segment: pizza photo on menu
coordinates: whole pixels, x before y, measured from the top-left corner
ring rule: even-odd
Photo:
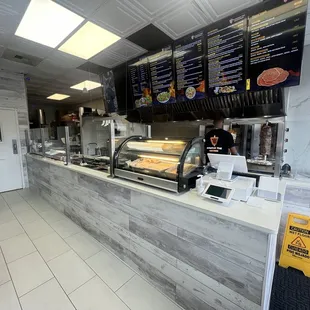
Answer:
[[[285,82],[289,76],[289,72],[281,68],[277,67],[266,70],[265,70],[261,73],[257,79],[257,82],[258,86],[270,87]]]

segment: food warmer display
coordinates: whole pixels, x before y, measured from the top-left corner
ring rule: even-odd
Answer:
[[[161,140],[147,138],[139,136],[134,136],[125,140],[115,152],[114,161],[114,167],[113,176],[120,177],[174,192],[183,192],[195,187],[195,183],[198,175],[202,173],[204,161],[204,140],[200,137],[192,139],[183,139],[179,140],[166,138]]]

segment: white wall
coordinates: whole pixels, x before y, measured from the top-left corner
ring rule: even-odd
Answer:
[[[25,130],[29,129],[28,112],[27,99],[26,88],[24,80],[24,76],[20,74],[9,73],[0,70],[0,107],[16,109],[18,114],[18,120],[20,139],[22,159],[23,163],[23,167],[24,187],[29,187],[28,180],[27,165],[25,155],[27,151],[25,135]]]
[[[288,163],[291,165],[293,173],[297,172],[301,175],[310,176],[310,46],[306,46],[304,52],[302,72],[301,85],[296,87],[291,87],[288,92],[287,115],[287,122],[286,126],[290,131],[285,135],[289,142],[284,144],[287,151],[284,155],[284,162]]]

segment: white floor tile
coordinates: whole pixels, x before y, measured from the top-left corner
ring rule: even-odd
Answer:
[[[5,261],[1,251],[1,248],[0,251],[0,265],[3,264],[5,264]]]
[[[9,206],[14,214],[18,212],[24,212],[22,211],[32,210],[31,206],[25,201],[21,201],[21,202],[16,203]]]
[[[54,223],[51,223],[51,227],[63,238],[66,238],[71,236],[77,233],[82,231],[82,229],[77,225],[70,220],[69,219],[65,219]]]
[[[69,294],[83,284],[95,276],[94,272],[87,265],[77,254],[72,251],[72,250],[48,262],[48,264],[61,285],[67,294]]]
[[[36,193],[29,189],[22,189],[17,191],[19,195],[25,199],[26,198],[36,197],[37,195]]]
[[[89,258],[99,252],[103,249],[101,245],[93,238],[85,232],[84,233],[83,231],[79,233],[71,236],[65,239],[65,240],[78,255],[84,260]]]
[[[127,305],[131,310],[156,310],[160,309],[171,310],[180,310],[180,308],[153,287],[148,282],[144,281],[141,277],[136,275],[136,276],[123,286],[117,293],[117,294]]]
[[[54,209],[51,209],[51,210],[44,212],[40,213],[40,214],[48,224],[51,224],[56,222],[59,221],[66,219],[66,217],[62,214]]]
[[[28,200],[29,204],[40,214],[43,212],[45,212],[53,210],[53,208],[48,202],[44,200],[40,197],[36,198],[32,199],[34,200]]]
[[[28,211],[16,212],[15,211],[15,215],[18,220],[21,224],[25,224],[33,222],[41,219],[41,218],[38,214],[38,213],[33,210],[26,210]]]
[[[6,240],[1,242],[0,245],[1,247],[7,263],[9,263],[25,256],[36,251],[36,249],[26,234],[22,234],[15,237]]]
[[[3,207],[7,206],[7,204],[5,200],[4,199],[0,193],[0,209]]]
[[[71,300],[75,306],[77,310],[100,310],[104,309],[119,310],[129,310],[128,308],[117,296],[99,277],[95,277],[72,293],[69,296]]]
[[[54,278],[42,285],[25,295],[20,299],[23,310],[74,310],[74,308],[70,301],[62,289]]]
[[[132,277],[135,273],[121,261],[115,256],[106,250],[104,249],[97,254],[86,260],[86,262],[97,274],[111,289],[115,291],[117,290]]]
[[[20,305],[13,286],[12,283],[13,282],[9,282],[5,284],[0,286],[0,309],[3,310],[21,310]]]
[[[13,220],[15,221],[8,222],[4,224],[0,225],[0,241],[2,241],[11,238],[20,234],[24,233],[24,231],[22,227],[17,220]]]
[[[7,207],[8,208],[3,208],[1,209],[0,207],[0,225],[7,222],[12,221],[16,219],[14,215],[11,210]]]
[[[15,191],[10,192],[2,193],[2,196],[6,202],[10,205],[18,203],[24,201],[24,199]]]
[[[53,276],[48,267],[39,254],[40,253],[35,252],[9,264],[8,263],[8,267],[18,295],[20,297],[27,293],[33,289],[53,278]]]
[[[71,249],[65,242],[58,234],[54,232],[54,233],[48,235],[40,238],[33,241],[38,250],[44,259],[45,261],[49,261],[62,254],[71,250]]]
[[[28,223],[23,225],[23,227],[32,241],[33,240],[40,238],[49,234],[53,233],[55,231],[42,219],[39,220],[34,222]]]
[[[0,252],[0,285],[1,285],[9,281],[10,281],[10,277],[8,272],[7,267],[5,262],[1,250]]]

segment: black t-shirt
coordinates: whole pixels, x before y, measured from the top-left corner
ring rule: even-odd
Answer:
[[[233,136],[228,132],[222,129],[213,129],[205,135],[205,153],[224,154],[226,155],[229,154],[229,149],[233,147],[234,147],[234,143]]]

